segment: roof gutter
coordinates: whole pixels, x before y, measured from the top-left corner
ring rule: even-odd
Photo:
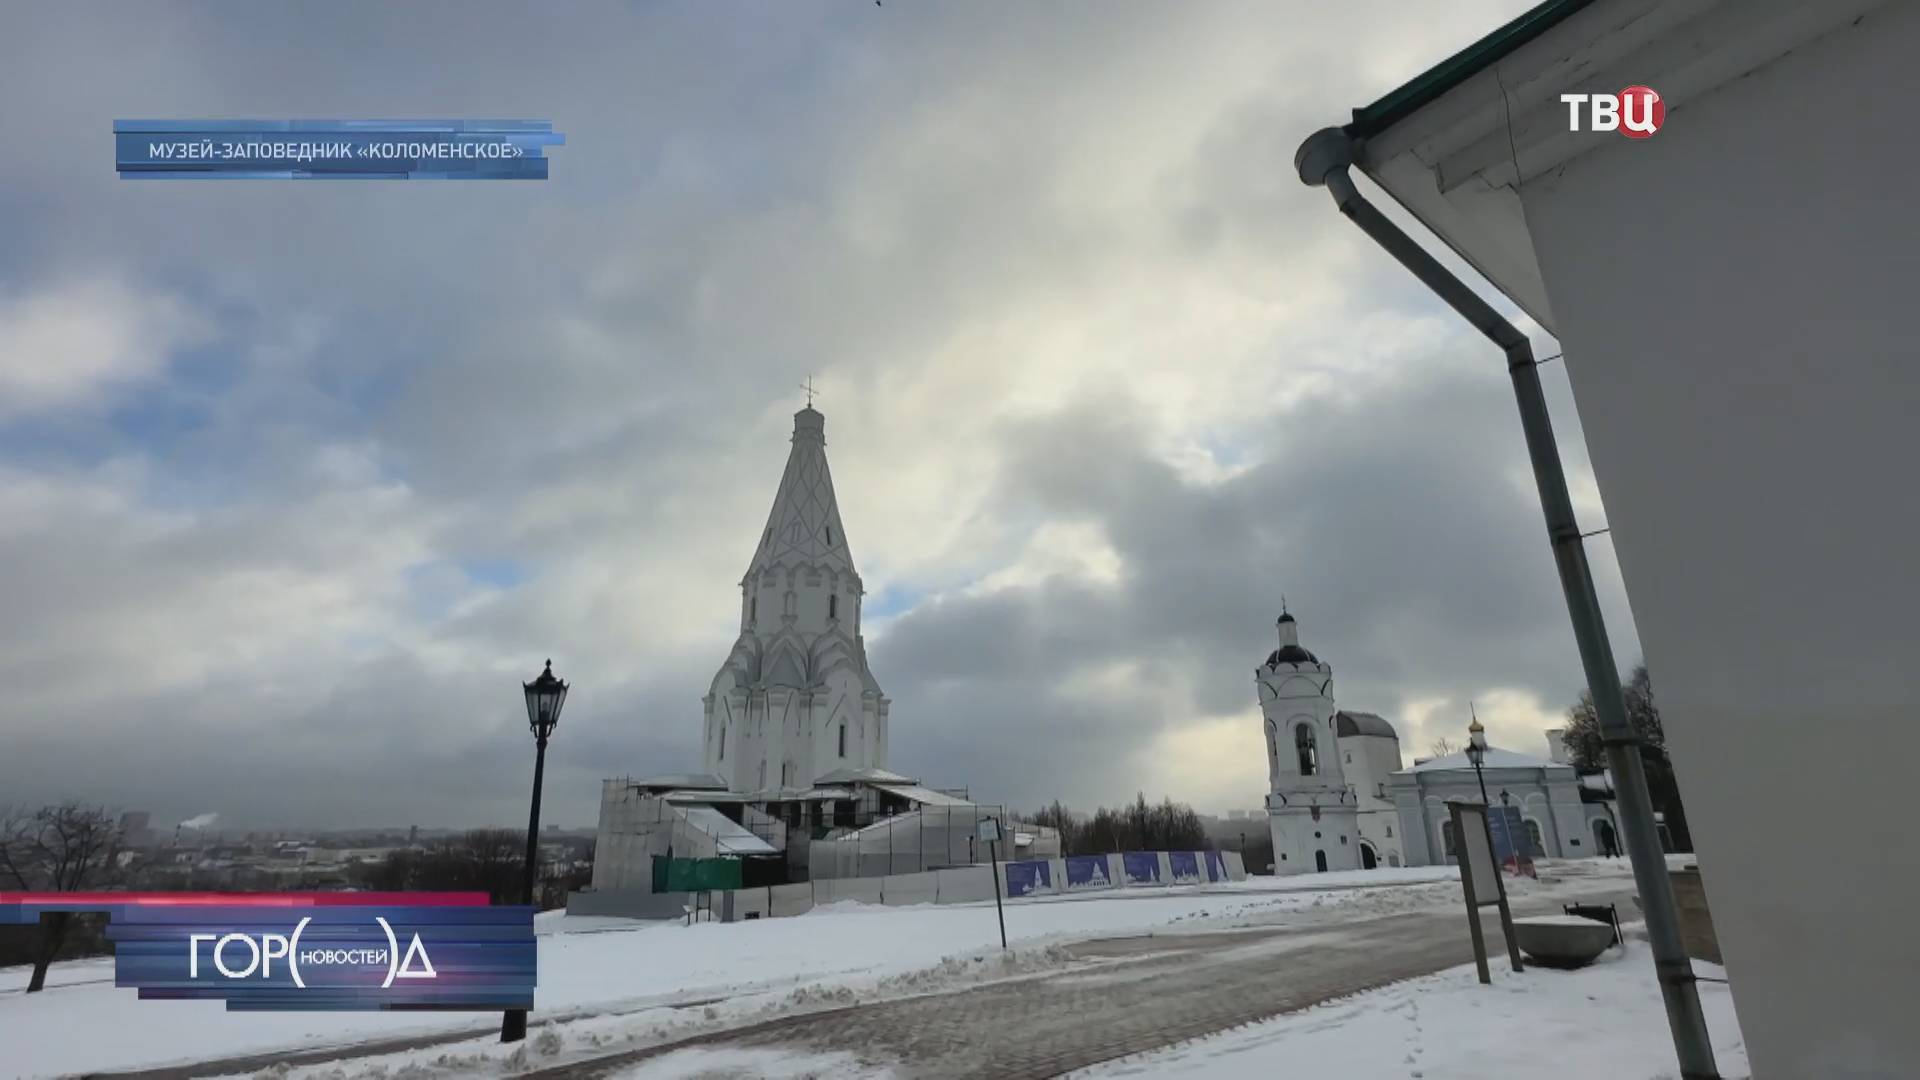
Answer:
[[[1692,969],[1680,934],[1678,913],[1644,773],[1640,738],[1628,719],[1622,687],[1584,550],[1530,342],[1523,333],[1361,195],[1348,172],[1356,158],[1354,139],[1341,128],[1326,128],[1309,137],[1296,152],[1295,165],[1302,183],[1328,188],[1338,210],[1417,277],[1426,286],[1504,352],[1551,545],[1618,795],[1619,811],[1683,1080],[1719,1080]]]

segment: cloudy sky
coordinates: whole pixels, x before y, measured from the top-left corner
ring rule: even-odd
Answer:
[[[532,757],[518,687],[549,656],[575,687],[549,760],[547,821],[591,825],[600,777],[697,765],[700,698],[737,629],[737,584],[772,499],[803,377],[817,379],[844,521],[866,583],[869,656],[891,698],[894,768],[1018,806],[1173,794],[1209,811],[1257,806],[1266,786],[1251,669],[1270,649],[1282,594],[1335,674],[1340,703],[1393,719],[1409,759],[1464,728],[1471,698],[1499,743],[1530,752],[1582,682],[1501,361],[1292,175],[1295,145],[1513,15],[1520,0],[1453,3],[842,3],[507,6],[35,4],[0,35],[0,237],[0,802],[80,797],[173,820],[212,810],[234,825],[510,824],[522,816]],[[545,183],[121,182],[112,171],[112,119],[203,117],[546,117],[568,136]],[[1588,528],[1603,524],[1562,371],[1544,369]],[[1623,664],[1638,652],[1605,538],[1592,548]]]

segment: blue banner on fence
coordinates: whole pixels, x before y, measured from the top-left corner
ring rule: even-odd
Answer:
[[[1128,882],[1132,884],[1151,884],[1160,882],[1158,854],[1149,852],[1128,852],[1123,855],[1123,865]]]
[[[1029,895],[1039,891],[1052,891],[1050,863],[1041,859],[1037,861],[1012,862],[1004,864],[1008,897],[1019,897]]]
[[[115,986],[136,989],[141,1000],[224,1000],[229,1011],[464,1010],[524,1009],[533,1007],[537,956],[531,906],[488,907],[485,894],[0,894],[0,923],[31,923],[48,911],[107,911],[107,936],[114,944]]]
[[[549,176],[544,147],[564,145],[565,139],[545,120],[204,120],[119,120],[114,122],[116,172],[124,179],[226,178],[231,179],[427,179],[544,180]]]
[[[1538,853],[1534,853],[1520,808],[1508,806],[1490,807],[1487,818],[1493,844],[1494,856],[1497,863],[1504,864],[1517,857],[1521,861],[1529,861]]]
[[[1105,888],[1114,885],[1108,874],[1108,858],[1104,855],[1092,856],[1074,856],[1065,858],[1066,884],[1067,889],[1086,888]]]
[[[1230,876],[1222,853],[1217,851],[1209,851],[1205,853],[1205,860],[1209,881],[1220,882],[1229,880]]]
[[[1202,881],[1198,854],[1193,852],[1170,852],[1168,856],[1172,878],[1175,883],[1196,883]]]

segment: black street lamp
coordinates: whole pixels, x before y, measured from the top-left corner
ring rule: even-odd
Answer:
[[[1488,746],[1483,727],[1475,715],[1469,727],[1469,740],[1465,752],[1475,770],[1482,796],[1483,805],[1490,805],[1484,780],[1483,766]]]
[[[533,681],[523,685],[530,729],[536,740],[536,759],[524,868],[524,896],[526,904],[537,905],[535,892],[538,873],[538,836],[545,753],[549,739],[555,728],[568,691],[568,684],[554,676],[549,658],[542,674]],[[527,1010],[515,1009],[504,1012],[501,1034],[501,1042],[521,1041],[526,1035]]]

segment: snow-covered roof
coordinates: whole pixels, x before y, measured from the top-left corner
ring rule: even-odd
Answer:
[[[917,778],[902,775],[879,768],[847,768],[834,771],[815,779],[815,784],[820,785],[862,782],[877,784],[917,784]]]
[[[657,776],[633,781],[632,786],[651,789],[690,789],[725,790],[727,786],[723,779],[713,774],[680,773]]]
[[[974,805],[970,801],[926,788],[911,784],[874,783],[872,786],[907,799],[917,804],[938,806],[961,807]]]
[[[1570,769],[1570,767],[1553,762],[1547,759],[1489,746],[1485,753],[1483,768],[1488,769],[1513,768],[1545,768]],[[1460,751],[1418,763],[1404,772],[1421,773],[1464,770],[1471,773],[1475,767],[1464,751]]]
[[[699,805],[675,807],[691,825],[714,837],[717,849],[721,855],[750,856],[779,854],[778,850],[765,840],[729,819],[712,807]]]

